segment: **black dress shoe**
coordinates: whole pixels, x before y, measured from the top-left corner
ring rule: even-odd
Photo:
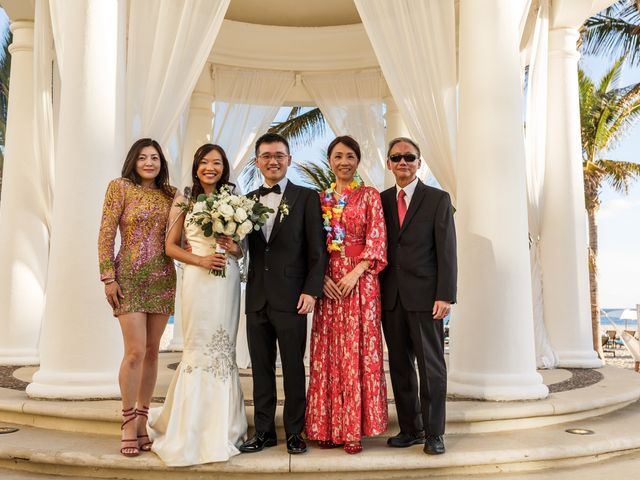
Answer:
[[[427,435],[424,447],[424,453],[432,455],[436,455],[445,453],[445,446],[443,441],[443,437],[440,435]]]
[[[306,452],[307,448],[306,444],[304,440],[300,434],[287,434],[287,450],[289,454],[298,454]]]
[[[387,445],[391,447],[400,448],[405,448],[417,444],[421,444],[425,443],[425,436],[424,431],[421,431],[413,433],[406,433],[401,431],[400,433],[392,437],[387,440]]]
[[[277,439],[275,433],[260,432],[256,432],[254,436],[240,446],[239,450],[244,453],[251,453],[258,452],[262,450],[267,447],[272,447],[277,445]]]

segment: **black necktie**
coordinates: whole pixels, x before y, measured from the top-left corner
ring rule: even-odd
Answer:
[[[264,186],[260,186],[259,189],[259,195],[261,196],[265,196],[271,193],[281,194],[281,189],[279,184],[277,184],[269,188]]]

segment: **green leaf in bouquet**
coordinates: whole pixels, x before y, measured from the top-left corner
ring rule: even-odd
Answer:
[[[196,200],[197,202],[201,202],[206,200],[207,199],[207,195],[203,193],[201,194],[199,194]]]

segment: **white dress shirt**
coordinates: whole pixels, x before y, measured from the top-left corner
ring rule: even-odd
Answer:
[[[262,230],[266,240],[268,241],[275,222],[276,215],[278,214],[278,210],[283,194],[289,180],[285,177],[278,184],[281,190],[281,194],[270,193],[265,196],[260,196],[259,201],[265,206],[274,210],[274,213],[270,213],[264,226],[263,224]],[[267,188],[271,188],[266,183],[262,185]]]
[[[405,194],[405,199],[407,210],[409,206],[417,185],[418,180],[417,176],[413,181],[403,188],[396,184],[396,199],[397,201],[400,190],[404,190]]]

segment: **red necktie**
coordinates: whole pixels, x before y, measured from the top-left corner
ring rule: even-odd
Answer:
[[[407,210],[407,205],[405,200],[406,193],[402,188],[398,194],[397,205],[399,221],[400,226],[402,226]]]

